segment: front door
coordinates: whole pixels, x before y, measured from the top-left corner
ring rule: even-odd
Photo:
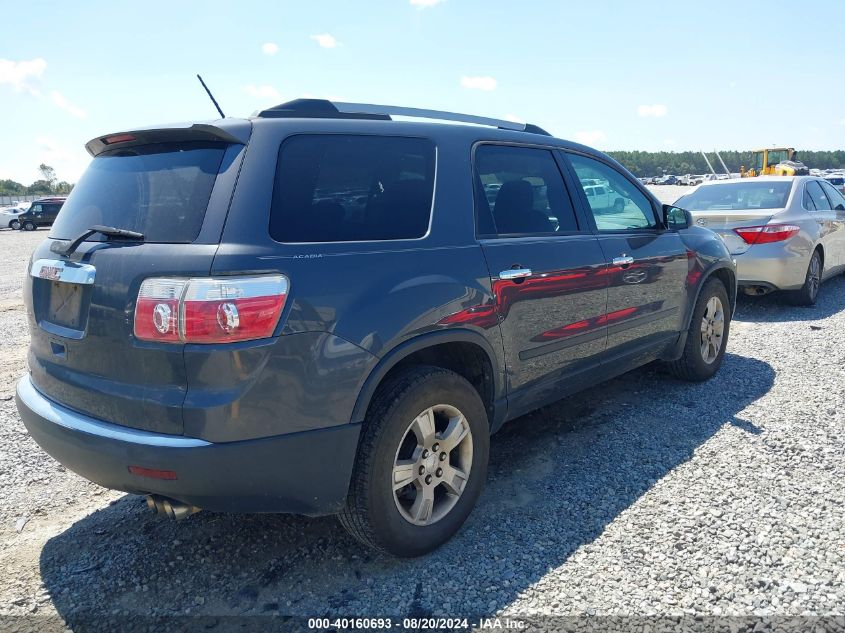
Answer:
[[[611,164],[578,153],[566,153],[577,182],[600,180],[608,194],[599,205],[597,197],[588,198],[582,189],[581,201],[597,235],[608,264],[607,351],[605,362],[611,363],[623,356],[653,355],[675,341],[681,329],[687,302],[687,287],[688,259],[687,250],[677,231],[665,230],[658,221],[656,205],[630,178]]]
[[[573,375],[600,364],[607,332],[604,317],[607,298],[607,265],[597,238],[577,215],[553,151],[541,148],[483,144],[476,148],[474,160],[478,235],[489,269],[504,345],[509,383],[509,416],[516,415],[558,395],[565,375]]]

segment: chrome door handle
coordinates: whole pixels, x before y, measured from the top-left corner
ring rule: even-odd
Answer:
[[[622,257],[617,257],[612,260],[613,266],[628,266],[634,263],[634,258],[630,256],[620,256]]]
[[[532,270],[525,268],[519,268],[515,269],[510,269],[499,272],[499,280],[511,280],[524,278],[528,277],[532,275]]]

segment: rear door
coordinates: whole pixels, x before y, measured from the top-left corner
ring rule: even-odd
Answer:
[[[845,262],[845,226],[843,222],[845,211],[835,209],[837,192],[825,181],[808,180],[805,185],[805,192],[804,201],[812,206],[811,215],[821,224],[820,239],[824,246],[825,258],[824,266],[827,273],[837,269]]]
[[[597,239],[577,216],[553,151],[543,148],[483,144],[476,147],[474,154],[476,196],[477,232],[488,266],[499,315],[509,379],[509,415],[516,415],[555,395],[562,386],[561,377],[576,374],[599,364],[605,346],[606,330],[604,319],[607,296],[606,262]],[[482,193],[494,184],[499,191],[491,205]]]
[[[613,362],[614,358],[640,352],[648,355],[656,348],[674,341],[682,327],[682,321],[688,300],[686,278],[688,270],[687,249],[677,232],[663,229],[657,218],[657,209],[634,181],[610,164],[582,154],[566,152],[572,175],[579,184],[572,186],[579,192],[581,202],[597,236],[608,265],[608,295],[606,321],[608,329],[606,362]],[[581,180],[599,178],[607,182],[606,190],[615,203],[612,207],[591,206],[580,185]]]
[[[84,413],[125,426],[175,434],[182,433],[182,405],[187,387],[182,344],[143,342],[134,337],[134,311],[140,285],[147,276],[207,276],[218,244],[244,145],[218,140],[181,140],[178,128],[155,136],[155,142],[144,144],[143,133],[135,133],[129,146],[120,143],[96,156],[68,199],[46,239],[34,253],[26,285],[31,341],[29,364],[34,385],[53,400]],[[70,255],[60,254],[63,247],[96,224],[138,231],[144,235],[143,241],[118,241],[94,233]]]

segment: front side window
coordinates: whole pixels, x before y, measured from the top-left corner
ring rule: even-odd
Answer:
[[[818,182],[814,181],[809,181],[806,186],[807,191],[814,205],[816,210],[831,210],[832,207],[828,199],[822,190]]]
[[[555,234],[579,231],[572,202],[552,152],[546,149],[493,145],[482,145],[475,152],[475,175],[477,191],[495,191],[495,196],[475,195],[478,234],[482,236]]]
[[[430,140],[419,138],[327,134],[323,135],[298,135],[287,139],[280,148],[268,231],[274,240],[287,243],[373,241],[422,238],[428,231],[432,206],[435,170],[435,146]]]
[[[598,231],[611,231],[639,229],[648,229],[656,227],[656,219],[650,200],[627,178],[615,169],[606,164],[594,159],[579,155],[571,154],[569,159],[576,173],[578,180],[586,194],[589,187],[584,184],[598,180],[606,184],[594,188],[594,195],[587,195],[588,207],[594,217]]]

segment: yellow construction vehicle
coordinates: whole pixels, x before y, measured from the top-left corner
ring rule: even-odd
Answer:
[[[752,151],[751,166],[747,171],[743,165],[740,170],[741,177],[754,177],[762,175],[769,175],[792,176],[809,174],[809,169],[797,159],[796,149],[792,148],[767,148]]]

